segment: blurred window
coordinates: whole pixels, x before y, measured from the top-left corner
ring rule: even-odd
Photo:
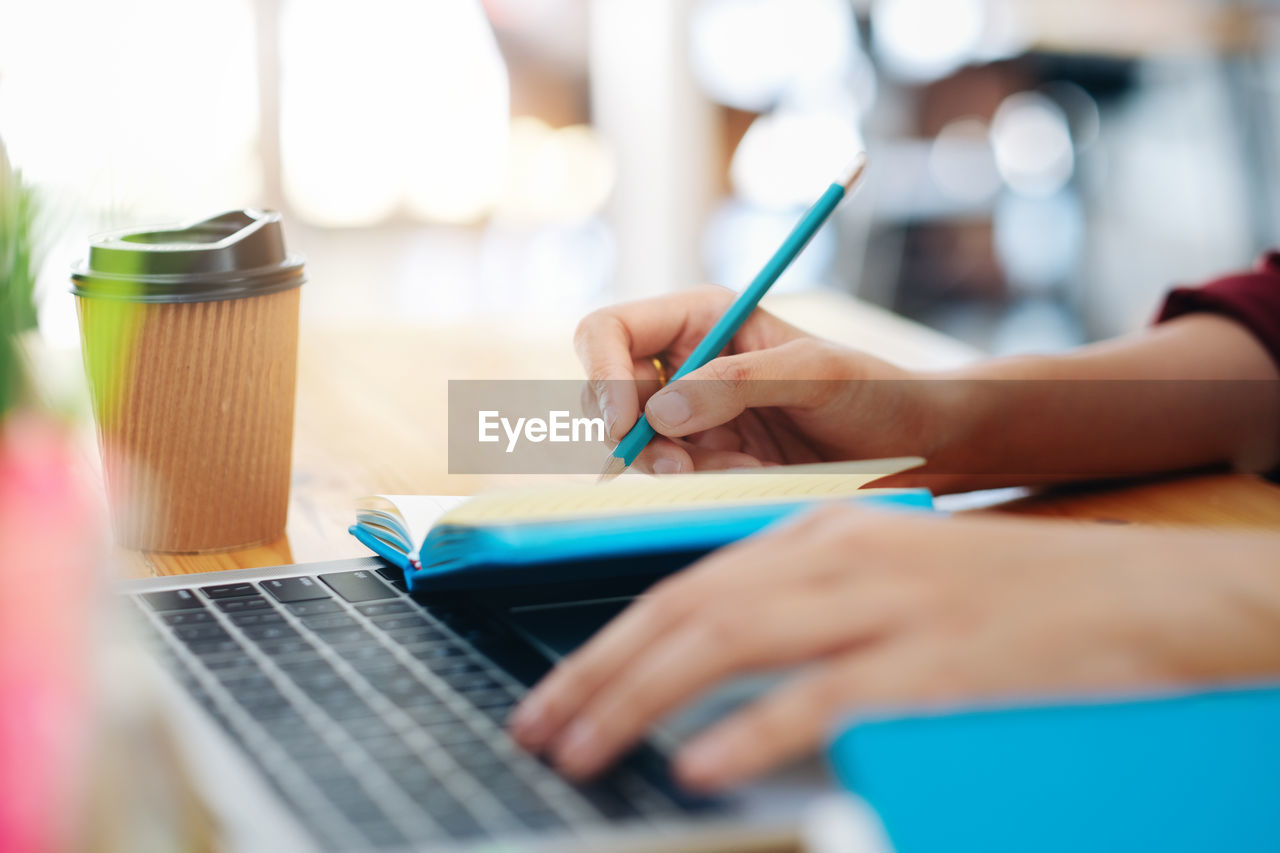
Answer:
[[[418,3],[413,0],[370,0],[357,4],[335,0],[293,0],[285,5],[281,25],[281,96],[280,103],[282,178],[287,201],[300,216],[315,224],[345,226],[374,224],[400,212],[429,221],[472,222],[488,214],[498,200],[505,168],[509,117],[507,71],[481,7],[475,0]]]
[[[69,194],[73,205],[103,212],[107,219],[188,216],[192,210],[214,210],[241,204],[245,197],[257,197],[261,185],[256,68],[255,34],[250,0],[120,0],[110,3],[88,3],[72,0],[7,3],[0,19],[0,134],[29,179],[59,194]]]

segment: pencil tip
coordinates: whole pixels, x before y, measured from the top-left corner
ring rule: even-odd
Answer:
[[[616,478],[626,470],[627,466],[626,462],[622,458],[615,456],[610,456],[597,481],[598,484],[608,482]]]
[[[865,151],[860,151],[849,164],[841,175],[839,182],[848,193],[860,182],[868,164],[868,157]]]

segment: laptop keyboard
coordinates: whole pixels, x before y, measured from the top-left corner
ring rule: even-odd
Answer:
[[[397,571],[383,568],[215,585],[137,594],[159,656],[193,698],[237,741],[321,843],[335,848],[403,846],[448,839],[475,839],[550,830],[578,833],[624,821],[648,823],[700,808],[670,787],[656,753],[637,752],[601,781],[573,785],[515,746],[502,727],[525,687],[478,651],[477,630],[465,612],[424,605],[409,597]]]

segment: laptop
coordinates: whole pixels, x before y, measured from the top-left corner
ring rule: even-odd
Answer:
[[[158,666],[166,709],[228,848],[238,850],[457,850],[512,851],[772,849],[796,840],[799,815],[831,785],[815,761],[723,797],[697,797],[679,789],[668,774],[666,757],[675,741],[759,693],[761,682],[737,682],[678,715],[604,776],[586,784],[571,783],[517,747],[504,731],[505,720],[522,695],[558,658],[575,648],[666,570],[618,581],[410,596],[398,571],[374,557],[331,562],[121,582],[119,591],[134,603],[150,657]]]

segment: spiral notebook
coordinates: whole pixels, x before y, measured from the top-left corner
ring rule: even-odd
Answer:
[[[752,534],[823,501],[864,501],[871,505],[917,509],[932,509],[932,497],[926,489],[866,489],[875,480],[923,464],[923,459],[910,457],[732,472],[713,472],[653,477],[627,476],[606,484],[565,484],[491,492],[468,498],[376,494],[358,501],[352,534],[381,557],[404,570],[410,589],[464,588],[509,583],[541,583],[597,577],[602,573],[630,574],[656,572]]]

